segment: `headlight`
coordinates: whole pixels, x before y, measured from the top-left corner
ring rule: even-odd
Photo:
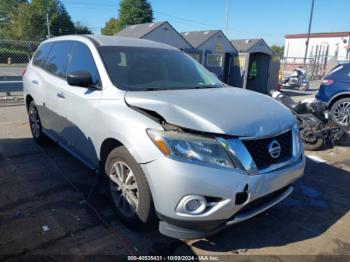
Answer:
[[[146,131],[153,142],[164,155],[170,158],[175,159],[179,159],[188,160],[200,163],[208,163],[226,167],[234,167],[234,166],[227,152],[215,139],[186,133],[181,133],[173,131],[164,131],[149,129]]]

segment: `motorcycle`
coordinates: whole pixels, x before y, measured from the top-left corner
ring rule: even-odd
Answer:
[[[311,151],[320,149],[326,142],[330,143],[334,146],[335,143],[343,139],[347,135],[348,129],[340,126],[331,120],[329,112],[325,104],[314,99],[306,99],[297,103],[290,97],[278,91],[274,91],[271,95],[274,99],[280,102],[291,110],[292,113],[296,116],[298,125],[304,145],[304,148]]]
[[[282,79],[282,86],[285,88],[291,88],[298,89],[304,91],[308,90],[309,86],[309,83],[306,78],[306,71],[304,68],[300,67],[297,67],[292,74]]]

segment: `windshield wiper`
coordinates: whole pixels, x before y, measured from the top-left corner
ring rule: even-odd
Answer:
[[[196,85],[198,86],[194,86],[193,88],[198,89],[213,88],[219,88],[224,86],[221,85]]]

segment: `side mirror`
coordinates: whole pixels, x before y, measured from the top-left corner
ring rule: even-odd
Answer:
[[[68,73],[67,77],[67,81],[69,85],[73,86],[88,87],[94,87],[94,85],[91,74],[89,72],[85,71],[76,71]]]

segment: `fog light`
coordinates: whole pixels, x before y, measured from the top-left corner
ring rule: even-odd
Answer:
[[[201,213],[206,210],[207,204],[207,203],[204,197],[200,196],[191,195],[183,198],[180,202],[177,209],[177,212],[190,214],[192,215],[196,215]]]

